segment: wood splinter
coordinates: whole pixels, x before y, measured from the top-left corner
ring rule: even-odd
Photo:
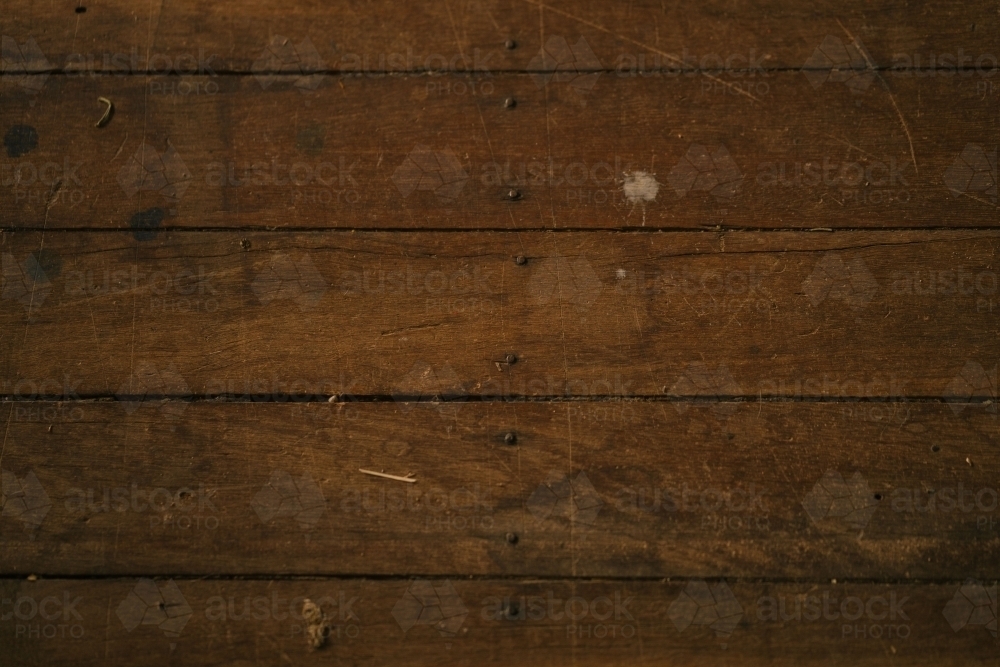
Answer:
[[[102,116],[96,124],[96,128],[102,128],[109,123],[113,114],[114,106],[110,100],[104,97],[98,97],[98,102],[105,104],[106,106],[105,110]]]
[[[416,479],[412,477],[412,473],[409,473],[405,476],[400,476],[388,474],[381,472],[373,471],[359,468],[359,472],[366,474],[384,478],[399,481],[410,483],[416,483]]]

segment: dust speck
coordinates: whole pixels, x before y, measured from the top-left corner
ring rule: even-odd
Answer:
[[[623,191],[627,199],[632,203],[646,202],[655,200],[660,186],[653,175],[640,171],[624,175]]]
[[[324,646],[329,635],[330,628],[320,607],[309,599],[303,601],[302,617],[306,624],[305,632],[307,640],[311,648],[318,649]]]

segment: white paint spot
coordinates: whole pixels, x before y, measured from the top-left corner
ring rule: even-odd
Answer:
[[[622,280],[626,278],[627,274],[626,270],[622,268],[620,268],[616,270],[616,277],[620,280]]]
[[[656,180],[654,176],[645,172],[639,171],[624,176],[623,191],[627,199],[634,204],[641,202],[654,201],[657,195],[660,185]]]

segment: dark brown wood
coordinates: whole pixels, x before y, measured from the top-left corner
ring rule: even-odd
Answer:
[[[278,64],[262,56],[274,52],[285,66],[294,70],[397,71],[490,69],[525,70],[545,65],[538,57],[543,44],[554,57],[562,49],[586,46],[572,61],[582,67],[611,69],[641,58],[644,68],[801,68],[827,39],[839,40],[845,65],[863,66],[862,50],[874,66],[973,67],[979,58],[997,55],[998,29],[995,3],[986,0],[931,2],[882,2],[876,7],[823,0],[804,7],[776,0],[751,5],[718,1],[663,4],[649,0],[627,3],[514,0],[433,3],[353,2],[301,2],[293,9],[262,2],[217,2],[209,6],[157,5],[135,7],[95,0],[80,14],[72,4],[60,8],[27,4],[9,9],[0,19],[0,31],[22,43],[34,38],[41,56],[32,65],[70,71],[197,71],[199,67],[244,72]]]
[[[0,635],[10,665],[144,665],[167,662],[187,665],[326,664],[339,661],[362,665],[434,663],[444,665],[489,664],[529,658],[536,665],[670,664],[675,665],[923,665],[994,665],[997,641],[982,624],[982,613],[973,620],[967,594],[978,599],[997,587],[955,582],[912,584],[701,582],[638,582],[622,581],[407,579],[369,580],[111,580],[85,581],[56,579],[33,582],[6,580],[0,586],[8,615],[17,599],[26,618],[34,605],[54,620],[35,617],[0,622]],[[302,612],[306,599],[321,605],[326,645],[311,649]],[[799,620],[773,620],[773,611],[794,615],[799,608]],[[416,595],[431,609],[415,624],[421,608]],[[696,597],[707,603],[699,616],[692,602]],[[66,639],[44,639],[42,633],[66,633]],[[164,600],[162,614],[154,607]]]
[[[996,149],[1000,136],[1000,106],[979,77],[889,73],[857,94],[841,83],[827,82],[816,89],[801,71],[781,71],[750,78],[697,74],[634,78],[605,73],[580,85],[524,75],[461,77],[319,77],[316,89],[299,90],[290,79],[262,89],[256,77],[47,77],[40,92],[3,77],[0,127],[5,133],[27,126],[38,135],[35,149],[1,157],[0,224],[7,228],[126,228],[151,216],[162,226],[193,228],[436,228],[491,229],[586,228],[749,228],[981,227],[998,225]],[[101,95],[114,102],[114,118],[104,128],[94,127],[104,111]]]
[[[995,665],[1000,544],[998,201],[1000,15],[995,1],[810,2],[488,0],[394,3],[386,0],[132,4],[81,0],[74,3],[5,3],[0,18],[0,665],[523,664],[556,665]]]
[[[993,407],[979,404],[871,403],[659,403],[643,402],[234,404],[140,401],[128,402],[11,403],[4,406],[4,493],[20,489],[0,522],[5,573],[57,575],[486,575],[608,577],[714,577],[890,580],[1000,577],[997,424]],[[360,469],[416,478],[413,484],[364,474]]]
[[[1,238],[6,280],[0,322],[1,393],[19,398],[133,395],[278,397],[290,394],[324,400],[330,395],[507,397],[518,396],[634,396],[827,398],[943,398],[955,391],[981,399],[996,398],[988,378],[997,364],[997,232],[585,233],[283,233],[161,232],[141,228],[128,232],[7,233]]]

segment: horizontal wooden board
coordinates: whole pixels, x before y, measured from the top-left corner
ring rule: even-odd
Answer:
[[[996,618],[996,583],[949,582],[920,584],[684,582],[471,580],[170,580],[4,580],[0,586],[8,620],[0,621],[0,635],[10,667],[34,665],[137,665],[160,664],[211,665],[292,664],[315,665],[343,662],[360,665],[417,664],[461,665],[516,661],[539,665],[607,665],[658,664],[685,665],[995,665],[997,642],[985,625]],[[312,623],[302,612],[307,601],[318,604],[324,619]],[[308,639],[309,627],[325,637],[325,645],[313,650]]]
[[[293,77],[263,87],[256,77],[48,77],[40,93],[9,78],[1,79],[0,126],[8,148],[0,158],[0,224],[5,228],[125,228],[148,215],[164,227],[227,228],[523,229],[556,228],[798,228],[992,227],[998,225],[996,153],[1000,137],[1000,104],[980,77],[890,74],[857,93],[838,81],[814,85],[801,71],[632,78],[608,74],[568,82],[525,75],[461,77],[320,77],[301,89]],[[114,103],[114,115],[106,127],[95,127],[105,110],[102,95]]]
[[[297,70],[391,71],[493,69],[534,69],[558,65],[610,69],[641,58],[646,68],[761,66],[783,68],[811,65],[864,65],[863,52],[874,65],[968,66],[987,55],[996,67],[998,28],[995,4],[986,0],[931,2],[883,2],[877,7],[823,0],[805,8],[777,0],[747,5],[719,0],[666,4],[645,0],[625,4],[619,3],[518,0],[480,0],[442,3],[412,2],[402,7],[388,0],[297,3],[294,8],[258,2],[217,2],[209,6],[167,5],[132,6],[110,0],[97,0],[57,6],[23,3],[0,16],[0,32],[21,45],[33,39],[30,66],[73,71],[197,71],[198,67],[243,72],[282,67]],[[828,40],[834,40],[828,60],[816,59],[814,54]],[[540,58],[543,46],[550,60]]]
[[[611,402],[513,403],[236,403],[130,402],[8,403],[2,407],[5,426],[1,573],[59,575],[203,575],[235,574],[594,576],[909,579],[1000,576],[1000,510],[996,504],[1000,462],[995,405],[904,403],[691,403]],[[417,479],[412,483],[364,474],[361,469]]]
[[[968,397],[995,400],[998,325],[997,232],[732,232],[624,233],[592,232],[374,233],[161,232],[141,227],[130,232],[21,232],[2,235],[4,308],[0,312],[0,393],[18,398],[165,395],[280,397],[377,396],[511,397],[516,396],[634,396],[828,398]]]

